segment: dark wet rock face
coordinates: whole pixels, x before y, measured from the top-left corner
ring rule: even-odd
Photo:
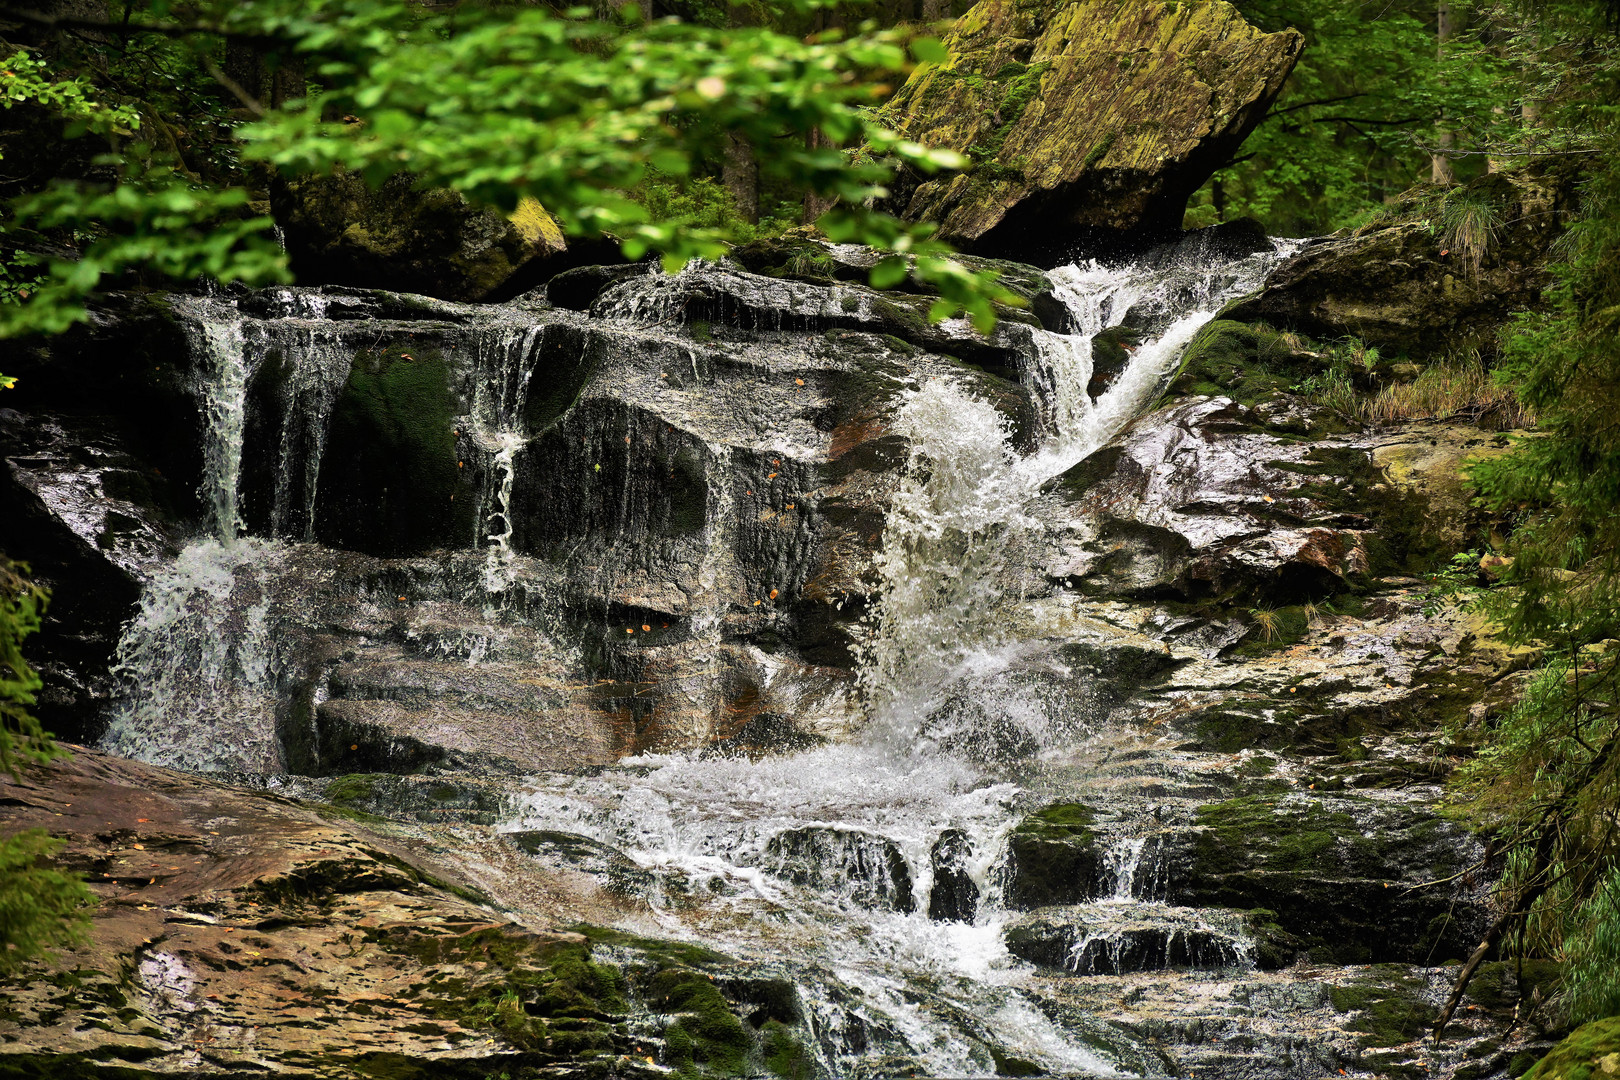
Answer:
[[[647,747],[692,746],[739,737],[739,747],[803,744],[804,721],[842,723],[850,630],[870,583],[865,577],[906,445],[887,430],[902,395],[929,378],[959,379],[998,404],[1028,446],[1038,433],[1029,392],[986,369],[1013,374],[1028,345],[1024,326],[1006,322],[988,339],[962,324],[928,322],[929,298],[695,268],[675,278],[610,268],[587,290],[591,316],[532,301],[494,309],[360,290],[280,290],[163,312],[172,352],[149,383],[167,411],[240,417],[238,430],[178,426],[192,444],[185,456],[120,420],[81,415],[90,406],[64,377],[32,379],[7,425],[9,481],[25,514],[7,515],[6,550],[38,561],[46,581],[104,579],[104,587],[62,589],[60,644],[41,653],[64,699],[41,702],[47,722],[69,735],[96,735],[117,631],[160,562],[200,532],[208,446],[239,437],[241,462],[236,512],[251,533],[279,543],[235,554],[232,604],[268,604],[264,661],[233,654],[234,681],[253,680],[279,719],[271,759],[239,757],[236,768],[288,767],[311,773],[488,769],[520,773],[553,764],[603,763]],[[67,342],[54,362],[85,380],[125,360]],[[224,363],[240,373],[240,406],[205,400]],[[255,625],[191,625],[199,650]],[[167,587],[195,590],[203,579],[180,577]],[[87,611],[75,597],[93,594],[105,610]]]

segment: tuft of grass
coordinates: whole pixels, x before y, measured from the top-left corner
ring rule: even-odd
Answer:
[[[1412,382],[1384,387],[1374,396],[1361,402],[1358,411],[1363,420],[1380,424],[1412,419],[1445,419],[1463,417],[1477,422],[1489,420],[1494,427],[1502,430],[1532,426],[1536,420],[1534,414],[1519,401],[1511,389],[1497,382],[1486,369],[1477,351],[1471,351],[1442,360],[1428,367]]]
[[[1462,190],[1446,199],[1439,214],[1443,246],[1462,255],[1471,276],[1477,277],[1484,259],[1500,238],[1504,225],[1501,210],[1486,197]]]
[[[1264,643],[1270,644],[1277,640],[1280,634],[1282,620],[1280,614],[1274,609],[1255,608],[1250,610],[1254,625],[1259,632]]]

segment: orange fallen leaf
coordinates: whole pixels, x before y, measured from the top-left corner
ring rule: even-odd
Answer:
[[[651,628],[649,624],[643,624],[641,628],[644,632],[650,632]]]
[[[406,596],[401,595],[397,598],[401,603],[407,600]]]
[[[358,749],[358,748],[357,744],[351,744],[351,748],[350,746],[351,751],[354,751]]]
[[[151,820],[147,818],[138,818],[137,821],[139,823],[147,823]]]
[[[144,845],[136,843],[132,847],[137,850],[144,850]]]
[[[626,628],[625,632],[628,634],[633,634],[634,631],[633,628]]]
[[[753,606],[759,606],[761,605],[761,601],[757,600],[753,602]]]
[[[774,479],[778,474],[775,472],[773,472],[768,475],[767,479]]]
[[[777,589],[772,589],[769,594],[769,597],[774,600],[778,597],[779,594]]]
[[[790,510],[795,508],[795,504],[788,503],[785,508]]]
[[[801,377],[795,380],[796,385],[800,386],[804,386],[804,381]]]

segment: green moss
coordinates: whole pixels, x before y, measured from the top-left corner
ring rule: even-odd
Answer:
[[[328,782],[323,793],[327,801],[333,805],[344,806],[370,799],[374,796],[377,774],[349,774],[332,779]]]
[[[1526,1074],[1526,1080],[1597,1080],[1620,1073],[1620,1016],[1593,1021],[1577,1029],[1562,1041]]]
[[[1423,977],[1409,974],[1406,968],[1381,964],[1371,969],[1367,976],[1347,984],[1329,987],[1330,1000],[1336,1011],[1356,1014],[1350,1028],[1365,1035],[1360,1041],[1364,1047],[1387,1047],[1409,1042],[1425,1034],[1435,1017],[1435,1008],[1426,1000],[1427,982]]]
[[[576,924],[567,928],[571,932],[581,934],[593,944],[631,951],[655,966],[675,966],[696,968],[733,962],[730,957],[705,947],[684,942],[650,939],[617,929],[587,924]]]
[[[1084,164],[1087,169],[1095,168],[1106,156],[1113,146],[1116,140],[1116,132],[1109,131],[1098,143],[1091,147],[1084,159]]]
[[[794,1035],[788,1026],[776,1020],[767,1020],[761,1030],[761,1055],[764,1066],[770,1074],[790,1080],[810,1080],[816,1073],[814,1057]]]
[[[1204,828],[1196,845],[1196,873],[1212,875],[1230,873],[1245,865],[1257,839],[1263,839],[1267,871],[1316,871],[1322,868],[1325,856],[1343,840],[1352,845],[1366,845],[1354,818],[1347,813],[1327,810],[1315,803],[1294,803],[1283,809],[1279,798],[1261,795],[1243,797],[1198,808],[1195,821]]]
[[[1082,804],[1063,803],[1050,805],[1025,817],[1009,837],[1008,851],[1011,874],[1007,889],[1008,902],[1015,907],[1029,907],[1078,902],[1089,898],[1099,874],[1101,857],[1093,824],[1094,812]]]
[[[1168,392],[1173,395],[1224,395],[1242,404],[1253,405],[1286,391],[1318,367],[1309,360],[1296,358],[1280,335],[1268,328],[1229,320],[1215,320],[1200,330],[1188,347]]]
[[[745,1075],[749,1070],[749,1062],[756,1048],[754,1034],[733,1012],[730,1004],[714,984],[712,976],[692,970],[675,968],[659,972],[650,984],[649,1003],[655,1010],[678,1017],[665,1029],[667,1064],[683,1075]]]

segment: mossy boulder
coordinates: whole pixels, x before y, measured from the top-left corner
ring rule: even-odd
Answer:
[[[1352,1016],[1346,1027],[1358,1034],[1358,1041],[1363,1048],[1380,1048],[1408,1043],[1423,1035],[1435,1019],[1437,1010],[1428,998],[1428,980],[1399,965],[1374,965],[1347,982],[1328,987],[1329,1000],[1334,1010]]]
[[[1079,903],[1096,896],[1102,872],[1103,854],[1093,827],[1094,813],[1088,806],[1071,803],[1052,804],[1027,816],[1009,837],[1007,850],[1005,903],[1015,909]]]
[[[1606,1080],[1620,1075],[1620,1015],[1591,1022],[1577,1029],[1563,1040],[1525,1075],[1525,1080]]]
[[[1552,244],[1576,209],[1579,167],[1562,163],[1489,174],[1458,190],[1419,188],[1375,221],[1311,245],[1272,274],[1263,290],[1226,312],[1228,319],[1265,322],[1325,339],[1353,335],[1388,352],[1422,357],[1466,347],[1494,353],[1500,329],[1511,312],[1536,307],[1548,278],[1545,270]],[[1457,225],[1465,211],[1476,220],[1475,239],[1482,242],[1476,261]]]
[[[1276,926],[1308,947],[1314,959],[1342,963],[1435,962],[1467,953],[1482,915],[1476,890],[1463,882],[1478,847],[1461,828],[1418,808],[1360,797],[1296,792],[1279,796],[1249,796],[1201,807],[1195,819],[1199,828],[1185,872],[1176,874],[1175,897],[1180,903],[1272,911]]]
[[[1168,390],[1173,395],[1224,395],[1241,403],[1254,405],[1286,392],[1326,367],[1326,362],[1318,356],[1294,350],[1284,336],[1264,326],[1219,319],[1203,327],[1189,345]]]
[[[537,202],[528,198],[508,217],[489,207],[472,204],[457,191],[421,187],[410,174],[399,174],[375,189],[356,173],[337,172],[282,181],[271,187],[272,210],[283,231],[291,263],[301,282],[390,289],[456,300],[487,299],[530,263],[551,259],[567,249],[559,226]]]
[[[1230,3],[1125,2],[1117,0],[980,0],[946,36],[947,62],[921,65],[884,111],[888,123],[911,139],[964,152],[974,160],[970,171],[940,178],[904,177],[895,187],[895,206],[909,219],[940,222],[942,235],[959,246],[985,254],[1055,252],[1083,235],[1179,230],[1186,200],[1260,122],[1300,55],[1303,39],[1295,30],[1266,35],[1247,24]]]

